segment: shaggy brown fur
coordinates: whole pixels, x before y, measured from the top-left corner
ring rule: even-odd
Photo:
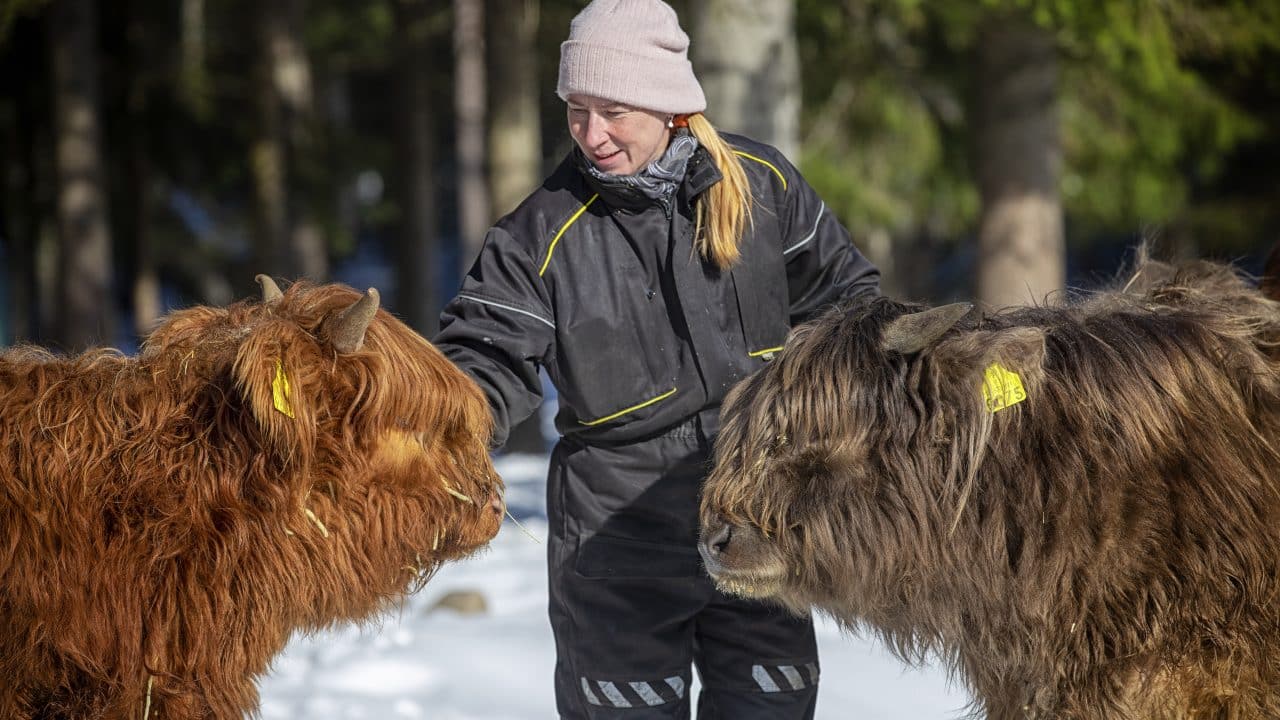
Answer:
[[[422,585],[441,562],[469,554],[493,537],[502,521],[501,485],[488,460],[490,417],[482,392],[432,346],[386,312],[378,310],[355,352],[339,353],[333,343],[334,317],[361,297],[348,287],[296,285],[273,302],[243,302],[224,309],[197,307],[169,315],[135,359],[104,351],[63,359],[29,347],[0,354],[0,719],[171,719],[241,717],[257,708],[256,680],[293,633],[371,617]],[[288,379],[292,419],[272,404],[277,362]]]
[[[736,388],[723,410],[714,471],[704,488],[702,550],[709,570],[725,589],[772,597],[798,610],[815,605],[851,627],[870,627],[909,661],[939,654],[973,692],[975,712],[994,719],[1155,720],[1280,718],[1280,319],[1280,307],[1223,266],[1146,263],[1123,291],[1103,293],[1071,307],[1015,309],[985,319],[939,310],[940,323],[888,299],[833,312],[794,331],[777,361]],[[997,362],[1020,375],[1028,399],[992,414],[982,399],[984,369]]]

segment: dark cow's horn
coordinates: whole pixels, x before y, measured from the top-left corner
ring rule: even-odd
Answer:
[[[916,353],[929,346],[957,323],[973,309],[973,303],[956,303],[898,317],[888,324],[883,335],[882,346],[885,350],[906,354]]]
[[[260,284],[262,291],[262,303],[269,303],[279,300],[283,294],[279,287],[269,275],[263,274],[257,274],[254,279]]]
[[[379,306],[380,296],[376,288],[369,288],[361,298],[349,307],[332,317],[329,323],[329,339],[340,353],[347,353],[358,351],[362,346],[365,333]]]

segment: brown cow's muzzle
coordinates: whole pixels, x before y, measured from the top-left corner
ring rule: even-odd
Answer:
[[[477,510],[481,514],[483,523],[487,527],[492,526],[492,534],[496,535],[506,513],[506,507],[504,494],[500,485],[493,485],[485,489],[483,497],[477,504]]]
[[[452,529],[445,532],[444,537],[448,537],[457,548],[464,552],[470,552],[488,543],[498,534],[507,511],[502,484],[493,473],[487,473],[478,483],[480,487],[476,488],[476,482],[469,479],[441,480],[445,492],[452,496],[450,503],[455,513],[452,523]],[[441,542],[438,538],[433,541],[433,551],[437,547],[436,542]]]
[[[786,573],[780,553],[759,530],[752,526],[731,524],[717,513],[710,521],[704,523],[698,548],[707,571],[722,591],[749,597],[763,597],[776,594],[780,589]]]
[[[500,526],[506,513],[506,507],[504,495],[499,488],[495,487],[488,492],[487,502],[482,505],[482,511],[492,516],[493,520]]]

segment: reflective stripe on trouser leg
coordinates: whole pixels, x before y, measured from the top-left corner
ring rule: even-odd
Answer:
[[[768,693],[794,691],[800,690],[818,684],[820,672],[817,663],[813,662],[801,666],[791,665],[763,665],[757,664],[752,666],[752,677],[761,690]]]
[[[656,681],[633,681],[627,682],[592,680],[585,677],[580,678],[582,690],[589,704],[597,706],[621,708],[657,706],[683,699],[687,683],[681,677],[673,676]]]

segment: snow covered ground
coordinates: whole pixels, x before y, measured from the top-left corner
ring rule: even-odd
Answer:
[[[546,614],[545,545],[535,541],[508,520],[488,550],[464,562],[445,566],[429,584],[399,611],[375,625],[295,638],[261,684],[263,720],[539,720],[556,717],[551,679],[555,653]],[[828,620],[818,620],[822,680],[817,713],[818,720],[946,720],[962,716],[968,698],[962,690],[950,686],[939,668],[907,668],[874,641],[845,635]],[[498,459],[498,468],[507,483],[507,501],[513,513],[535,537],[546,538],[544,487],[546,457],[509,456]],[[488,605],[485,613],[468,615],[432,606],[449,592],[479,591]]]

